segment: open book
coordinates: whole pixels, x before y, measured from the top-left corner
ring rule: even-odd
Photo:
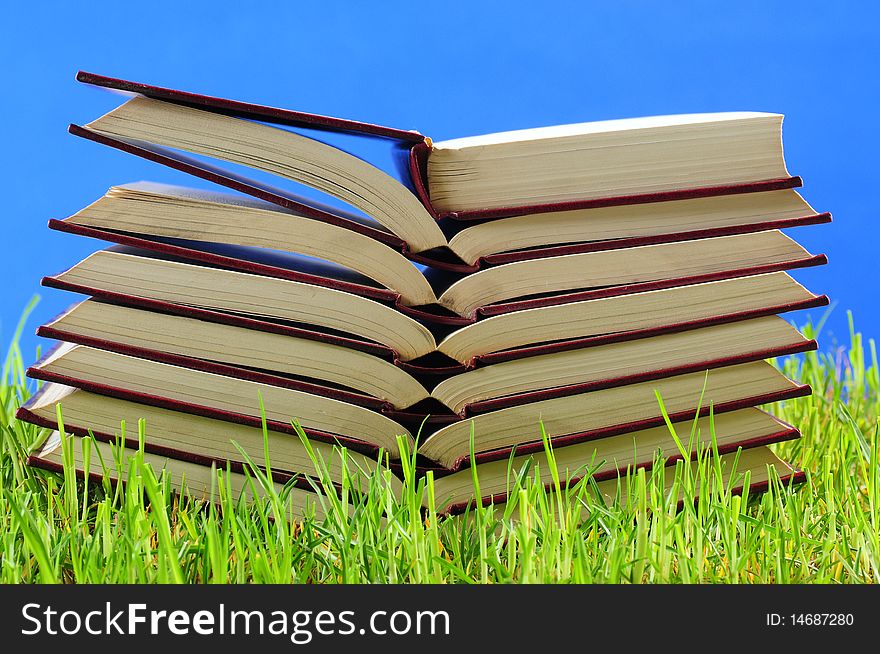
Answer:
[[[77,402],[90,396],[61,391],[73,387],[112,397],[259,427],[264,416],[270,429],[295,434],[289,420],[294,416],[309,436],[369,454],[382,449],[399,459],[398,436],[403,436],[422,455],[435,466],[450,472],[468,464],[471,444],[479,462],[507,457],[514,450],[527,453],[541,441],[539,422],[557,445],[571,444],[613,434],[664,424],[656,393],[661,394],[666,411],[677,420],[686,420],[713,405],[715,414],[809,394],[810,387],[794,383],[763,360],[663,378],[517,404],[479,414],[466,420],[456,419],[418,431],[378,411],[336,399],[279,386],[182,367],[95,348],[66,344],[49,354],[29,371],[30,376],[63,385],[50,386],[24,409],[44,422],[55,420],[57,402],[67,412],[76,411]],[[101,409],[95,405],[82,414]]]
[[[153,160],[288,209],[297,215],[348,229],[398,249],[414,260],[459,271],[473,270],[485,256],[533,250],[568,244],[570,254],[586,241],[660,237],[638,227],[646,220],[662,222],[671,202],[746,193],[749,199],[724,205],[684,229],[694,235],[737,233],[748,226],[762,230],[828,220],[827,214],[817,215],[792,192],[770,193],[800,185],[800,179],[789,175],[782,156],[781,115],[747,112],[639,118],[524,130],[435,143],[415,133],[181,92],[81,72],[77,78],[88,83],[140,94],[87,126],[71,126],[72,133]],[[409,158],[401,180],[335,147],[287,129],[293,126],[385,136],[403,143]],[[352,206],[359,214],[337,210],[215,167],[181,152],[244,166],[317,189]],[[576,226],[592,219],[589,210],[638,205],[632,225],[604,235]],[[522,231],[517,245],[497,243],[497,229],[461,228],[438,223],[436,218],[479,219],[529,215],[529,219],[504,224],[506,234]],[[607,223],[629,212],[606,210],[596,216]],[[546,229],[561,223],[563,230]]]
[[[177,413],[149,408],[137,410],[148,420],[148,436],[142,457],[156,472],[165,471],[176,490],[184,488],[197,497],[213,498],[215,468],[227,472],[229,488],[237,496],[263,493],[258,483],[248,482],[240,455],[217,436],[222,430],[249,452],[255,465],[265,465],[260,429],[216,424],[210,419],[191,416],[182,420]],[[799,437],[797,430],[756,409],[747,409],[714,417],[700,419],[695,429],[695,448],[706,449],[715,441],[725,479],[736,492],[748,472],[752,493],[767,487],[772,466],[784,483],[803,481],[803,475],[778,459],[766,445]],[[590,473],[603,499],[611,501],[621,493],[617,479],[638,468],[651,468],[658,453],[667,457],[667,465],[672,465],[682,457],[666,425],[554,450],[554,458],[559,477],[569,486]],[[510,479],[526,467],[537,470],[546,486],[554,482],[545,454],[541,452],[477,465],[482,497],[475,498],[471,469],[433,478],[437,512],[455,515],[465,511],[476,502],[500,504],[507,500]],[[66,427],[67,433],[81,436],[69,437],[72,459],[81,474],[100,479],[125,479],[125,470],[118,465],[138,452],[138,438],[112,436],[119,428],[110,421],[110,431],[101,432],[109,426],[99,413],[89,412],[89,432],[80,427]],[[272,476],[278,492],[284,484],[291,486],[289,499],[300,512],[315,511],[320,518],[321,506],[309,477],[317,474],[309,451],[295,438],[279,439],[272,433]],[[323,463],[332,478],[339,478],[343,464],[351,474],[370,474],[377,464],[375,459],[335,449],[313,442],[312,453]],[[55,471],[63,470],[63,455],[60,434],[55,430],[32,452],[27,464]],[[94,438],[86,470],[82,437]],[[674,423],[679,434],[688,434],[694,426],[690,423]],[[190,440],[192,450],[179,450]],[[110,400],[109,408],[123,411]],[[301,470],[293,474],[284,470]]]

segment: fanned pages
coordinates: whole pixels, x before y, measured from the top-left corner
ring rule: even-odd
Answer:
[[[433,303],[435,299],[431,286],[415,265],[397,251],[371,238],[344,228],[303,217],[277,206],[240,196],[148,183],[140,183],[111,188],[105,196],[70,218],[69,222],[80,225],[168,238],[259,247],[296,253],[327,260],[350,269],[399,294],[406,304],[416,305]]]
[[[350,204],[405,241],[414,253],[445,245],[446,240],[437,224],[415,196],[402,184],[377,168],[336,148],[286,130],[143,97],[136,97],[87,126],[98,133],[126,140],[141,141],[207,156],[254,168],[314,187]]]
[[[137,449],[139,445],[138,420],[145,421],[145,450],[189,460],[201,465],[224,467],[227,461],[234,462],[234,468],[242,469],[245,462],[238,447],[242,448],[257,465],[265,466],[264,435],[261,428],[194,415],[92,393],[60,384],[49,383],[25,408],[35,420],[50,428],[57,428],[56,405],[62,408],[65,431],[80,435],[94,435],[96,439],[111,442],[121,439],[126,446]],[[272,467],[289,475],[316,476],[315,465],[306,445],[298,436],[269,430],[265,436],[268,442]],[[312,438],[309,445],[313,453],[326,463],[329,472],[336,478],[341,474],[342,461],[338,454],[340,447]],[[379,463],[375,452],[364,454],[349,449],[345,452],[352,466],[366,473],[372,472]]]

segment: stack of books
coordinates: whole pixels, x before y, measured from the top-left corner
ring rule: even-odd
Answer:
[[[263,465],[264,423],[276,483],[294,482],[296,501],[308,504],[314,466],[300,427],[319,457],[336,462],[339,444],[350,462],[371,470],[381,451],[393,462],[415,450],[420,471],[433,470],[435,495],[443,511],[458,513],[477,500],[504,502],[509,470],[544,456],[547,438],[565,482],[574,482],[588,468],[609,493],[626,470],[651,466],[659,451],[672,463],[681,456],[663,414],[686,436],[697,419],[696,448],[715,440],[732,485],[748,470],[753,490],[768,482],[771,466],[788,482],[801,478],[766,447],[800,433],[756,406],[809,394],[811,388],[788,379],[765,360],[817,347],[777,314],[828,304],[789,277],[787,270],[826,263],[826,257],[808,253],[779,229],[831,221],[802,200],[783,160],[780,115],[742,112],[640,118],[541,128],[435,142],[415,132],[232,101],[81,73],[80,81],[133,94],[126,103],[86,126],[70,126],[73,134],[208,180],[216,189],[208,191],[146,183],[120,185],[71,217],[50,221],[50,228],[113,243],[63,273],[43,279],[44,285],[89,297],[37,331],[62,343],[27,372],[47,384],[18,414],[24,420],[56,431],[60,404],[66,433],[94,436],[104,464],[92,455],[86,475],[121,465],[111,446],[121,437],[128,448],[138,448],[134,424],[146,420],[145,457],[193,492],[210,488],[213,466],[230,470],[233,489],[245,486],[242,450]],[[400,167],[397,178],[319,139],[322,129],[387,139]],[[340,211],[219,166],[222,162],[312,187],[351,206]],[[55,470],[62,464],[57,431],[29,459],[32,464]],[[475,498],[471,467],[476,465],[482,497]]]

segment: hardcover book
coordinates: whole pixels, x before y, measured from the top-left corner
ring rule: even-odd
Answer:
[[[139,95],[87,126],[70,126],[73,134],[146,158],[280,206],[299,215],[349,229],[398,249],[414,260],[459,271],[471,271],[478,263],[472,239],[457,233],[461,227],[444,225],[443,219],[472,220],[529,215],[528,220],[476,231],[481,240],[501,228],[507,232],[530,224],[532,250],[560,244],[541,242],[548,223],[563,223],[569,234],[564,240],[573,254],[582,238],[576,225],[590,220],[590,209],[642,205],[639,214],[654,214],[653,203],[792,189],[802,181],[789,175],[782,156],[781,115],[743,112],[643,118],[524,130],[436,143],[418,133],[199,95],[80,72],[79,81]],[[719,236],[750,228],[766,229],[827,221],[828,214],[816,214],[793,192],[780,194],[766,193],[737,204],[740,215],[717,224],[696,220],[680,231]],[[384,136],[398,143],[406,161],[399,179],[339,149],[290,130],[292,126]],[[190,154],[237,164],[311,187],[344,202],[360,213],[344,212],[221,169]],[[656,232],[610,238],[659,238]],[[677,209],[663,205],[655,211],[661,216]],[[627,211],[599,213],[606,220]],[[779,203],[787,203],[786,211],[779,212]]]

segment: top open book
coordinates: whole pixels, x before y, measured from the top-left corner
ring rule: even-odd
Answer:
[[[543,248],[600,240],[659,239],[661,234],[610,234],[590,239],[571,226],[589,222],[591,209],[789,189],[800,185],[800,178],[789,176],[782,153],[781,114],[742,112],[637,118],[523,130],[436,142],[414,132],[192,94],[80,72],[79,81],[139,94],[118,108],[83,127],[70,126],[74,134],[153,160],[283,207],[298,214],[358,232],[400,250],[417,262],[471,272],[494,256],[536,258]],[[396,139],[407,156],[403,181],[338,148],[269,124],[361,133]],[[343,201],[369,217],[334,209],[218,168],[180,152],[222,160],[307,185]],[[505,226],[530,232],[519,234],[521,244],[494,246],[487,230],[476,232],[444,219],[464,220],[514,217],[529,215],[527,223]],[[803,215],[753,212],[753,231],[827,220],[804,207]],[[735,225],[691,225],[691,233],[722,236],[743,229],[741,220]]]

